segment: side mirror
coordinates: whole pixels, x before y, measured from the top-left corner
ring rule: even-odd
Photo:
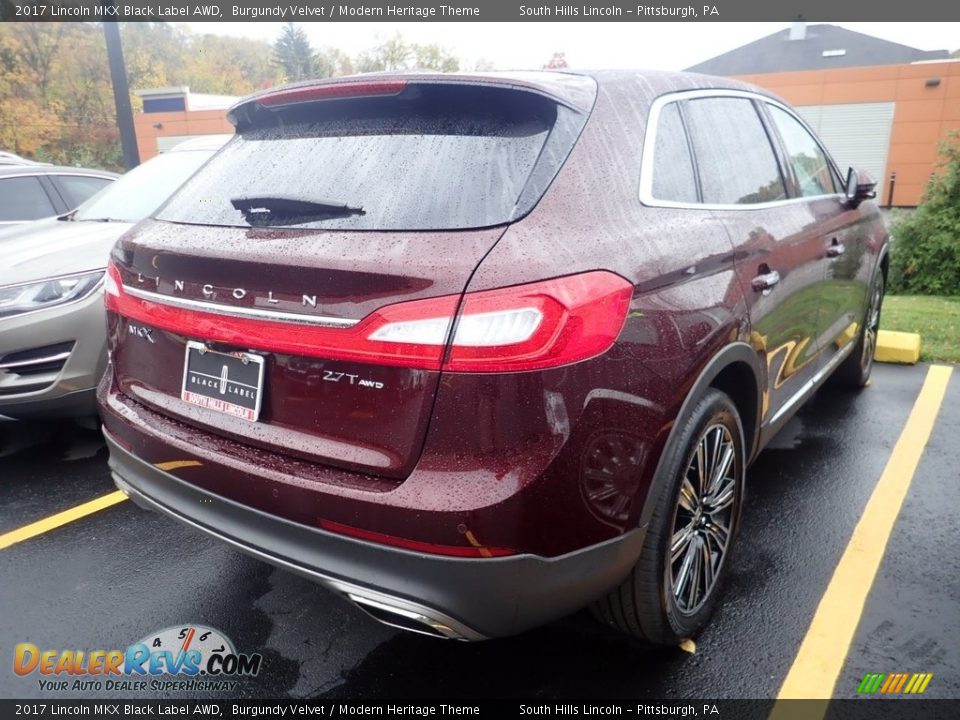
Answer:
[[[875,198],[876,194],[875,188],[876,184],[866,173],[862,173],[851,167],[848,170],[845,186],[845,194],[847,202],[851,207],[857,207],[862,201]]]

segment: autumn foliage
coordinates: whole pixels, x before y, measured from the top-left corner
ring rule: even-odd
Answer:
[[[99,23],[1,23],[0,28],[0,148],[36,159],[62,164],[121,169],[121,157],[113,96],[102,28]],[[373,39],[372,48],[352,58],[334,47],[312,48],[302,28],[288,22],[273,45],[264,40],[195,33],[185,27],[162,22],[120,23],[121,38],[130,90],[170,86],[188,86],[193,93],[242,95],[289,80],[389,70],[414,69],[456,71],[460,61],[441,46],[406,43],[401,35]],[[138,97],[130,97],[135,111],[142,107]],[[486,69],[489,63],[479,60],[476,69]]]
[[[93,166],[120,169],[121,159],[112,89],[102,28],[96,23],[0,23],[0,148],[29,157],[60,164]],[[123,23],[120,28],[130,89],[164,86],[189,86],[192,92],[240,95],[283,81],[283,72],[272,61],[270,44],[264,41],[196,33],[164,23]],[[135,109],[140,106],[138,97],[131,97]]]

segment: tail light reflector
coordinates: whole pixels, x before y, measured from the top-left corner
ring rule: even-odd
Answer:
[[[351,526],[329,520],[321,519],[319,523],[321,528],[333,532],[376,543],[385,544],[417,552],[455,557],[478,558],[503,557],[517,554],[517,551],[510,548],[477,545],[473,546],[446,545],[415,540],[381,533]]]

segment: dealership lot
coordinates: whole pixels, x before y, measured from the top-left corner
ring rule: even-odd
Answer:
[[[424,638],[383,627],[338,598],[303,579],[261,563],[156,514],[147,513],[125,501],[3,547],[11,532],[114,491],[98,434],[72,425],[0,423],[0,650],[0,693],[5,697],[52,697],[39,688],[36,674],[22,678],[9,671],[13,645],[28,641],[42,648],[121,649],[154,631],[193,622],[221,629],[241,652],[260,652],[265,660],[259,676],[242,681],[236,693],[246,697],[497,697],[768,698],[776,696],[811,625],[826,590],[857,523],[888,463],[931,369],[920,367],[875,366],[871,387],[857,396],[822,390],[781,433],[750,470],[743,526],[725,598],[712,624],[696,641],[696,651],[647,649],[606,631],[582,614],[512,639],[470,645]],[[933,673],[924,697],[960,698],[960,539],[956,511],[960,504],[960,375],[954,371],[893,531],[834,690],[834,697],[853,697],[865,673]]]

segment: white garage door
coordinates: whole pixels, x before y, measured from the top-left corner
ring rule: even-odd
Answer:
[[[204,137],[204,135],[174,135],[169,136],[156,137],[157,145],[157,149],[159,153],[167,152],[179,144],[185,141],[200,137]]]
[[[795,109],[821,138],[844,174],[849,166],[859,167],[867,171],[878,184],[878,190],[883,189],[883,194],[878,192],[878,197],[885,201],[886,168],[895,104],[891,102],[801,106]]]

